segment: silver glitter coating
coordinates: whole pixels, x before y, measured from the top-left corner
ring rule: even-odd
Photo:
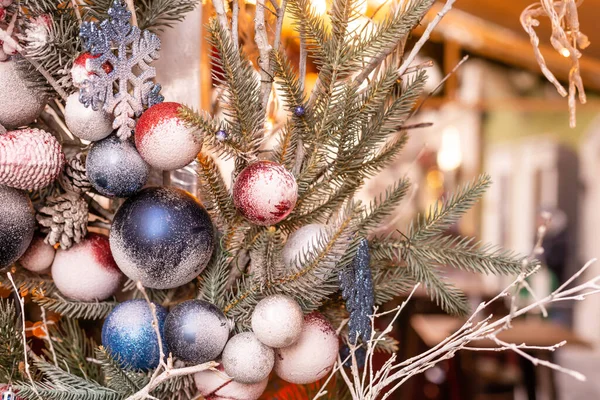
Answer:
[[[113,127],[122,141],[129,138],[135,126],[135,117],[139,117],[146,107],[162,102],[163,98],[159,93],[161,86],[152,82],[156,75],[155,68],[147,64],[159,58],[160,40],[156,34],[146,30],[142,31],[129,23],[131,14],[125,5],[121,0],[115,0],[108,12],[110,18],[98,24],[91,22],[83,22],[80,31],[80,36],[83,40],[84,48],[92,54],[99,57],[88,59],[86,66],[92,73],[80,89],[80,100],[86,107],[90,106],[97,111],[101,105],[105,111],[114,115]],[[104,70],[107,63],[112,67],[108,73]],[[117,83],[118,89],[115,93],[113,83]]]

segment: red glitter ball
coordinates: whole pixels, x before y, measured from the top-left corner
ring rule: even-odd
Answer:
[[[110,249],[110,245],[108,237],[100,234],[94,233],[89,233],[87,237],[87,243],[91,246],[91,250],[97,262],[103,267],[109,270],[120,272],[120,271],[114,259]]]
[[[6,16],[6,12],[5,8],[1,7],[0,8],[0,21],[4,21],[4,20]]]
[[[293,209],[297,200],[297,184],[293,175],[280,164],[270,161],[258,161],[245,168],[238,176],[233,188],[234,203],[243,216],[250,221],[258,225],[268,226],[278,223],[287,217]]]
[[[87,60],[97,58],[101,55],[93,55],[88,52],[86,52],[79,55],[74,61],[71,73],[73,81],[76,85],[81,85],[86,79],[90,77],[93,73],[88,70],[87,65]],[[108,74],[113,71],[113,67],[110,63],[106,62],[102,65],[104,71]]]
[[[136,124],[135,137],[136,147],[140,147],[142,141],[145,136],[152,131],[153,128],[165,119],[176,118],[178,119],[178,111],[181,106],[181,104],[174,102],[162,102],[151,107],[143,113]]]

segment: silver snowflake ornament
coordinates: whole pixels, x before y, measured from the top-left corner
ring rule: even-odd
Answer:
[[[102,107],[107,112],[114,115],[113,127],[122,141],[129,138],[135,126],[135,118],[140,116],[146,107],[162,102],[164,98],[160,94],[161,86],[153,81],[156,75],[155,68],[148,64],[159,58],[160,40],[156,34],[146,30],[142,31],[138,28],[130,24],[131,13],[121,0],[115,0],[108,12],[109,18],[100,23],[86,22],[81,25],[80,34],[85,50],[90,52],[94,57],[87,60],[86,67],[92,74],[80,89],[80,101],[87,107],[91,106],[95,111]]]

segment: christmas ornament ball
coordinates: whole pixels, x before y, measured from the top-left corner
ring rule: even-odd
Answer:
[[[100,57],[100,54],[94,55],[88,52],[84,52],[79,55],[74,61],[71,70],[71,76],[74,87],[80,88],[87,82],[94,73],[90,71],[87,66],[87,60]],[[113,71],[113,67],[107,62],[102,65],[104,71],[108,74]]]
[[[102,329],[102,344],[108,351],[116,356],[131,368],[144,370],[156,368],[159,364],[160,354],[157,335],[153,325],[153,317],[149,304],[143,299],[137,299],[123,302],[114,308],[105,320]],[[164,339],[164,326],[168,311],[156,303],[156,315],[161,335]],[[165,355],[169,353],[163,338],[163,349]]]
[[[108,239],[106,236],[94,233],[90,233],[83,241],[75,245],[68,250],[58,249],[51,270],[52,277],[57,288],[63,295],[74,300],[87,301],[105,300],[116,292],[120,285],[123,277],[112,256]]]
[[[153,106],[143,113],[136,124],[135,133],[136,146],[141,155],[152,167],[162,170],[174,170],[184,167],[193,161],[201,150],[202,144],[194,129],[187,127],[185,123],[179,116],[180,103],[164,102]]]
[[[292,267],[297,260],[302,262],[306,253],[318,245],[320,237],[327,233],[327,227],[322,224],[309,224],[303,226],[292,233],[288,238],[282,252],[283,261],[286,266]]]
[[[117,264],[126,276],[135,281],[140,281],[146,287],[161,289],[172,288],[188,283],[200,274],[210,259],[214,245],[214,235],[213,226],[207,211],[193,196],[180,189],[164,187],[151,187],[144,189],[127,199],[117,212],[113,221],[110,237],[111,250]]]
[[[181,360],[198,364],[216,359],[221,353],[227,342],[229,335],[229,324],[223,312],[214,305],[202,300],[188,300],[174,307],[166,318],[164,338],[172,354]]]
[[[108,197],[128,197],[139,191],[146,183],[150,172],[149,167],[136,150],[132,142],[128,140],[122,141],[115,135],[94,143],[91,145],[86,161],[86,173],[89,180],[93,187],[101,194]]]
[[[276,294],[267,297],[261,300],[256,306],[252,315],[252,329],[257,338],[263,343],[268,346],[274,348],[288,347],[297,341],[301,334],[304,321],[304,316],[301,307],[294,299],[288,296],[280,294]]]
[[[30,271],[40,273],[45,271],[52,266],[55,256],[56,251],[55,251],[54,247],[44,241],[44,235],[36,234],[27,250],[19,260],[19,264],[24,268]]]
[[[31,202],[26,194],[16,189],[0,186],[0,268],[4,268],[11,265],[24,254],[31,242],[34,234],[35,224],[35,214]]]
[[[281,165],[275,162],[263,160],[251,164],[238,175],[233,187],[233,196],[235,205],[244,217],[254,224],[266,226],[275,224],[286,218],[293,209],[297,200],[298,187],[294,176]]]
[[[53,135],[43,130],[33,128],[11,131],[0,135],[0,184],[24,190],[36,190],[47,186],[55,180],[62,170],[64,163],[64,155],[60,144]]]
[[[225,372],[236,381],[244,384],[258,383],[268,377],[274,366],[274,353],[273,349],[260,342],[253,332],[243,332],[232,337],[227,343],[223,351],[222,358],[222,362]]]
[[[265,390],[268,384],[268,377],[257,383],[249,384],[245,384],[231,379],[225,374],[223,366],[219,364],[217,371],[209,370],[202,371],[195,374],[194,378],[197,389],[201,395],[205,398],[213,400],[258,400]]]
[[[17,67],[17,63],[13,57],[10,61],[0,62],[0,102],[0,124],[7,129],[13,129],[30,124],[40,115],[46,103],[46,96],[41,92],[29,86]]]
[[[90,107],[85,107],[79,100],[79,93],[75,92],[67,98],[65,108],[65,122],[71,133],[81,139],[91,141],[97,141],[105,138],[111,134],[112,130],[112,117],[102,109],[95,111]]]
[[[339,350],[339,344],[337,335],[334,329],[324,316],[316,312],[314,312],[305,316],[303,329],[300,338],[294,345],[276,350],[275,372],[283,380],[296,384],[307,384],[315,382],[327,375],[335,363]]]

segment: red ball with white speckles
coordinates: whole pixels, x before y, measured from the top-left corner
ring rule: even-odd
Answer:
[[[114,260],[111,252],[108,238],[103,235],[91,233],[85,240],[68,250],[58,250],[52,265],[52,277],[56,286],[62,294],[69,298],[81,301],[93,301],[106,299],[115,293],[120,286],[123,276]]]
[[[74,61],[71,70],[71,76],[74,87],[80,88],[93,74],[87,66],[87,60],[97,58],[101,55],[95,55],[95,56],[88,52],[80,54]],[[102,65],[104,71],[108,74],[113,71],[113,68],[108,62]]]
[[[244,217],[255,224],[265,226],[273,225],[285,219],[292,211],[297,201],[298,189],[294,176],[280,164],[270,161],[258,161],[245,168],[238,176],[233,187],[233,196],[235,205]]]
[[[186,166],[196,158],[202,147],[202,143],[194,128],[188,127],[184,121],[179,117],[180,104],[173,102],[165,102],[154,105],[144,112],[136,124],[135,133],[135,141],[137,149],[144,160],[153,167],[162,170],[175,170]]]

